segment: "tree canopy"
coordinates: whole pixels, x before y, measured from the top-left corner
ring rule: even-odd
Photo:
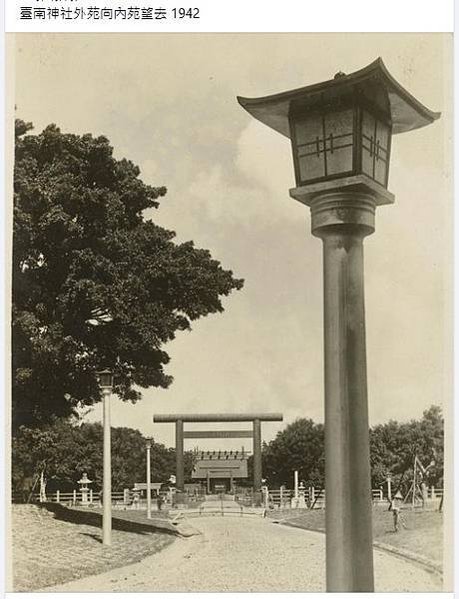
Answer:
[[[19,427],[13,438],[12,453],[12,488],[17,491],[30,488],[36,478],[43,470],[49,491],[58,489],[62,491],[71,490],[78,487],[77,482],[85,471],[92,482],[91,488],[97,490],[102,487],[103,475],[103,429],[100,423],[84,423],[79,426],[65,418],[39,428]],[[114,491],[131,488],[135,482],[146,482],[146,438],[137,430],[124,427],[111,428],[112,456],[112,485]],[[151,453],[151,479],[155,482],[167,483],[171,474],[175,474],[175,449],[169,448],[152,440]],[[185,476],[190,479],[193,462],[192,452],[185,452]]]
[[[415,455],[425,467],[431,465],[425,476],[425,482],[429,485],[443,487],[444,445],[444,421],[442,416],[441,407],[432,405],[429,409],[424,411],[421,420],[414,420],[404,423],[393,421],[373,427],[370,432],[370,449],[372,472],[372,484],[374,489],[385,482],[386,476],[391,474],[396,488],[399,484],[403,490],[413,475],[413,470]]]
[[[444,423],[440,407],[434,405],[424,412],[421,419],[401,423],[394,421],[374,426],[370,431],[370,450],[372,489],[384,485],[388,474],[393,478],[394,489],[400,487],[402,491],[407,491],[413,475],[413,466],[416,455],[425,468],[431,464],[424,477],[426,484],[443,487],[444,443]],[[324,426],[307,419],[298,419],[279,432],[274,440],[263,447],[263,468],[269,484],[275,486],[283,484],[292,487],[293,470],[298,470],[300,480],[304,480],[306,484],[322,487],[324,483],[325,462],[324,449]]]
[[[140,180],[140,169],[127,159],[116,160],[108,140],[102,136],[64,134],[53,124],[37,135],[30,134],[31,124],[18,120],[16,124],[14,195],[12,344],[13,390],[13,428],[23,425],[42,425],[57,417],[70,416],[79,406],[90,405],[101,400],[95,371],[108,367],[114,371],[116,393],[124,400],[136,401],[142,396],[137,387],[169,387],[173,377],[164,370],[170,359],[163,346],[180,331],[189,330],[192,321],[209,314],[223,311],[221,298],[242,287],[243,281],[235,278],[207,250],[195,248],[193,242],[176,243],[174,233],[145,218],[143,211],[157,207],[167,188],[147,185]]]
[[[316,424],[310,419],[301,418],[288,425],[285,429],[277,434],[276,438],[263,448],[263,465],[264,473],[270,485],[286,485],[288,489],[293,487],[293,471],[298,470],[300,480],[315,486],[322,486],[324,479],[324,428],[322,424]]]

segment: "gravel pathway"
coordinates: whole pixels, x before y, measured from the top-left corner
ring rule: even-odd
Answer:
[[[206,592],[324,592],[324,535],[280,525],[256,516],[215,516],[191,519],[191,524],[203,533],[189,539],[179,539],[159,553],[145,559],[141,562],[85,579],[46,589],[50,592]],[[414,564],[379,551],[375,551],[376,591],[381,592],[437,592],[442,590],[440,580]]]

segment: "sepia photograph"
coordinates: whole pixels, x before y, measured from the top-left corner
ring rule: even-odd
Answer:
[[[453,151],[453,36],[444,33],[41,33],[7,33],[8,115],[11,173],[8,213],[11,333],[11,380],[7,424],[8,590],[12,592],[283,593],[359,592],[426,593],[453,590]]]

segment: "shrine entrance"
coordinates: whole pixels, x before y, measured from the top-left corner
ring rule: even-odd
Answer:
[[[253,490],[257,493],[261,491],[262,483],[261,436],[261,421],[282,421],[284,416],[280,413],[254,413],[242,414],[237,414],[156,414],[152,420],[156,423],[175,423],[176,435],[176,489],[178,493],[184,493],[184,439],[196,439],[249,438],[253,439]],[[241,477],[241,468],[246,468],[246,459],[233,452],[214,452],[207,461],[203,457],[201,466],[206,472],[203,477],[208,480],[208,489],[213,489],[209,483],[211,479],[223,478],[227,482],[214,480],[213,488],[217,490],[215,485],[232,485],[234,478]],[[184,431],[184,423],[196,423],[198,422],[214,423],[231,422],[251,422],[253,427],[249,430],[203,431]],[[225,459],[221,459],[221,453],[225,454]],[[216,460],[214,454],[220,454]],[[208,459],[209,455],[204,456]]]

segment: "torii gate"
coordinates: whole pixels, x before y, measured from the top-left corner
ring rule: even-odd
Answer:
[[[282,421],[284,416],[280,413],[221,414],[214,414],[162,414],[154,415],[153,419],[154,423],[175,423],[176,431],[176,489],[180,492],[184,492],[184,439],[223,438],[253,438],[253,488],[255,492],[260,491],[262,484],[261,435],[261,421]],[[184,431],[184,422],[253,422],[253,430],[213,431]]]

